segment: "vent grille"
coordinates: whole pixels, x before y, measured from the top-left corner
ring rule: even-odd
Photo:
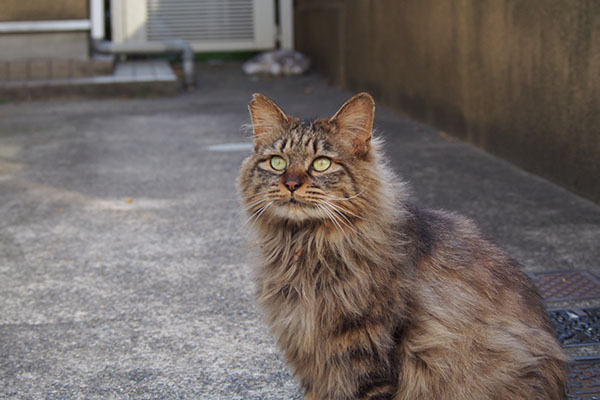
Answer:
[[[253,0],[147,0],[147,10],[148,16],[146,28],[148,40],[155,41],[181,39],[193,42],[203,41],[254,40],[254,29]]]

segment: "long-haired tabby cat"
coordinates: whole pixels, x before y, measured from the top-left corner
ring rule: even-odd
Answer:
[[[375,104],[371,96],[363,92],[349,99],[333,117],[306,122],[287,115],[265,95],[255,94],[249,106],[254,134],[254,152],[243,163],[237,185],[261,251],[258,272],[258,298],[272,331],[308,399],[481,400],[551,400],[565,398],[566,359],[548,321],[541,302],[529,279],[519,269],[518,264],[492,243],[483,238],[472,222],[453,213],[420,209],[406,200],[405,189],[382,160],[380,140],[371,136]]]

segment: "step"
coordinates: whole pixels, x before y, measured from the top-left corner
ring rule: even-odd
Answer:
[[[42,59],[11,61],[0,61],[0,82],[14,81],[16,82],[36,80],[65,79],[87,77],[101,75],[112,75],[114,67],[114,57],[101,56],[88,59]]]
[[[0,97],[3,101],[41,99],[56,97],[128,97],[165,96],[174,95],[179,92],[180,86],[179,82],[169,63],[163,60],[146,60],[142,61],[133,61],[117,62],[112,73],[98,76],[58,78],[52,79],[35,79],[8,81],[0,81]]]

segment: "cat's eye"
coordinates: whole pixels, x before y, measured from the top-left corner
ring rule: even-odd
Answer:
[[[316,159],[313,162],[312,166],[314,170],[318,172],[322,172],[328,169],[331,165],[331,161],[329,158],[325,157],[320,157]]]
[[[278,156],[272,156],[270,160],[270,164],[272,168],[278,171],[281,171],[285,169],[287,165],[287,162],[282,157]]]

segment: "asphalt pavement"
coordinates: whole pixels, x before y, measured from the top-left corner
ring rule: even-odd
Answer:
[[[326,84],[317,74],[291,78],[244,77],[239,64],[199,65],[197,90],[172,97],[147,99],[69,99],[0,104],[0,399],[298,399],[302,398],[255,306],[250,251],[241,223],[235,183],[240,163],[250,151],[247,106],[253,92],[262,92],[276,101],[287,113],[307,118],[332,115],[352,93]],[[540,178],[439,131],[378,105],[374,126],[386,140],[386,152],[394,169],[411,185],[414,201],[422,206],[457,211],[474,219],[485,233],[521,262],[526,272],[600,270],[600,207]],[[575,307],[600,307],[599,299],[572,302]]]

